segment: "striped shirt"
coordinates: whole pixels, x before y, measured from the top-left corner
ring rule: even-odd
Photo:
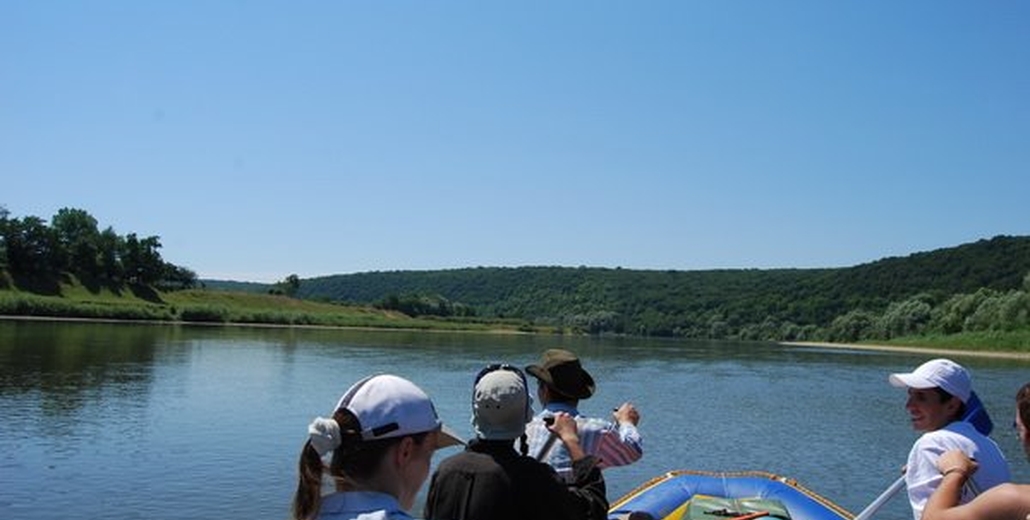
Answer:
[[[636,461],[642,456],[642,439],[636,426],[629,422],[620,424],[609,420],[581,416],[576,408],[566,403],[550,403],[525,426],[530,456],[538,457],[551,434],[542,420],[559,412],[564,412],[575,418],[581,446],[586,454],[593,455],[599,459],[599,467],[603,468],[626,465]],[[572,463],[570,455],[564,445],[558,439],[543,460],[548,463],[569,483],[572,479]]]

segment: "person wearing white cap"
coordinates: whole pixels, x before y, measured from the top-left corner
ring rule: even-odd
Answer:
[[[937,465],[942,477],[942,482],[927,503],[921,520],[1024,520],[1030,518],[1030,484],[1001,484],[986,491],[967,504],[959,505],[963,488],[971,475],[978,471],[980,465],[960,450],[949,450],[938,459]],[[1030,459],[1030,383],[1027,383],[1020,388],[1016,395],[1016,410],[1014,424],[1025,454]]]
[[[1008,464],[996,443],[978,431],[974,425],[961,419],[973,394],[970,374],[962,366],[948,359],[934,359],[921,365],[911,373],[896,373],[889,376],[890,385],[908,389],[906,405],[914,429],[923,433],[911,448],[906,466],[905,479],[910,502],[915,520],[920,520],[927,501],[943,479],[937,467],[937,458],[946,451],[957,448],[979,462],[980,468],[967,491],[963,493],[962,502],[968,502],[976,493],[1011,480]]]
[[[551,428],[552,435],[560,439],[573,455],[575,478],[571,484],[566,483],[550,465],[528,456],[524,431],[533,414],[525,375],[516,367],[498,364],[487,366],[476,377],[473,385],[472,422],[476,437],[468,443],[466,450],[442,461],[431,479],[424,515],[429,520],[560,520],[602,520],[607,518],[608,505],[604,480],[596,458],[585,453],[579,443],[575,420],[569,414],[557,414]],[[515,439],[521,439],[521,455],[515,448]]]
[[[417,494],[429,473],[431,457],[435,449],[461,444],[461,439],[442,424],[428,395],[412,382],[397,376],[384,374],[368,377],[351,386],[339,401],[331,418],[318,417],[308,427],[308,439],[301,453],[298,486],[293,502],[292,512],[294,520],[407,520]],[[324,457],[331,457],[328,469],[335,486],[335,493],[321,497]]]

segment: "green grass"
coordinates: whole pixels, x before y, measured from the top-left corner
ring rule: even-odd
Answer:
[[[73,280],[69,283],[60,284],[58,296],[48,296],[15,289],[0,289],[0,315],[173,322],[184,322],[261,324],[283,326],[316,326],[394,329],[492,331],[540,333],[563,333],[561,329],[537,326],[520,320],[491,320],[479,318],[413,318],[400,313],[365,307],[295,299],[284,296],[257,293],[200,289],[162,293],[143,288],[117,290],[103,289],[92,291]],[[1030,330],[1018,331],[998,331],[908,337],[876,342],[889,345],[981,351],[1030,352]]]
[[[932,335],[898,338],[878,343],[905,346],[980,351],[1030,352],[1030,330],[1020,331],[998,331],[966,332],[949,335]]]
[[[16,290],[0,290],[0,315],[41,316],[45,317],[184,322],[264,324],[286,326],[315,326],[437,330],[500,331],[541,331],[520,322],[495,322],[480,320],[465,320],[413,318],[400,313],[377,310],[373,308],[300,300],[278,295],[208,290],[192,290],[161,293],[148,290],[126,290],[117,292],[106,289],[93,292],[75,282],[61,285],[59,296],[47,296]]]

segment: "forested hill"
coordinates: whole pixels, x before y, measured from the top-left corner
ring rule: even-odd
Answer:
[[[959,246],[886,259],[849,268],[815,269],[754,269],[671,271],[596,268],[538,267],[483,267],[447,270],[375,272],[302,279],[297,297],[396,307],[415,298],[446,315],[455,309],[482,317],[513,318],[589,331],[706,338],[791,339],[855,339],[880,327],[881,335],[898,325],[883,320],[904,320],[908,329],[929,325],[938,309],[954,310],[956,297],[980,294],[978,302],[1016,292],[1022,295],[1030,281],[1030,237],[999,236]],[[896,317],[899,306],[911,314]]]

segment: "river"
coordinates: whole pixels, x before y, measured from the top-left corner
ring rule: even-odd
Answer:
[[[933,355],[829,349],[771,344],[457,333],[157,325],[0,320],[0,519],[285,519],[296,482],[296,464],[310,419],[328,414],[348,385],[370,373],[390,372],[412,379],[432,396],[444,421],[464,436],[470,436],[470,388],[475,372],[490,362],[535,363],[543,349],[560,346],[577,352],[598,383],[596,394],[579,407],[587,415],[604,415],[625,399],[639,406],[646,453],[637,464],[605,471],[610,498],[617,498],[645,480],[668,470],[762,470],[789,476],[856,514],[895,479],[916,433],[911,430],[904,407],[905,391],[888,386],[888,373],[910,370]],[[1030,378],[1028,361],[954,357],[972,371],[975,388],[995,420],[995,437],[1009,458],[1016,481],[1030,482],[1030,465],[1024,460],[1012,425],[1013,393]],[[899,496],[888,504],[880,518],[911,519],[906,500]],[[434,463],[454,451],[440,451]]]

